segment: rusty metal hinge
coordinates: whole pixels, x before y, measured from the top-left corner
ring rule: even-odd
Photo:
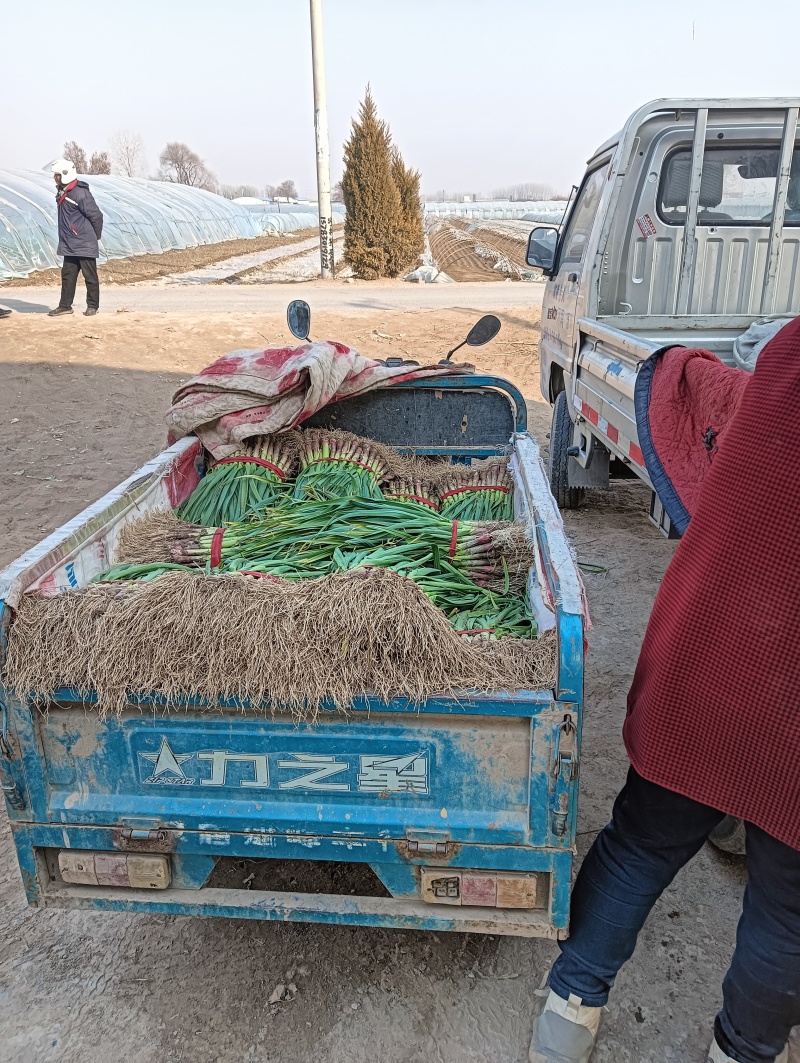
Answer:
[[[448,832],[410,830],[406,831],[406,839],[398,843],[402,856],[427,856],[443,858],[449,858],[455,855],[456,845],[451,840]]]
[[[115,828],[113,832],[113,843],[116,848],[129,851],[140,851],[152,853],[169,853],[173,851],[175,840],[171,832],[164,829]]]
[[[407,848],[409,853],[431,853],[444,856],[448,853],[449,842],[420,842],[414,838],[406,841]]]

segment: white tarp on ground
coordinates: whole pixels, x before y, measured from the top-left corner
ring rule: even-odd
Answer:
[[[104,216],[103,238],[100,245],[101,261],[259,236],[269,232],[287,232],[319,225],[317,211],[274,213],[253,210],[205,190],[178,184],[117,176],[98,175],[85,177]],[[0,279],[24,276],[35,271],[59,266],[56,200],[52,175],[42,171],[0,170]],[[345,218],[334,215],[334,223]]]

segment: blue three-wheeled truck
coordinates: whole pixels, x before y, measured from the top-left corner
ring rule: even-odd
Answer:
[[[31,905],[338,923],[559,938],[566,936],[575,833],[583,686],[584,620],[580,580],[534,439],[526,432],[526,404],[516,388],[500,378],[467,373],[392,386],[324,408],[310,423],[344,428],[410,451],[465,462],[510,453],[517,520],[524,522],[537,553],[527,586],[541,632],[556,629],[557,658],[554,688],[430,699],[418,706],[399,698],[387,704],[366,695],[347,715],[325,711],[314,724],[296,724],[289,715],[236,704],[187,702],[183,710],[165,712],[156,696],[133,699],[120,716],[101,717],[86,696],[65,688],[43,707],[1,688],[0,775],[27,898]],[[6,569],[0,576],[2,653],[22,595],[81,587],[110,566],[122,526],[149,509],[178,505],[196,485],[203,458],[200,442],[192,436],[173,445]],[[245,859],[251,874],[233,873]],[[334,861],[341,873],[321,875]]]

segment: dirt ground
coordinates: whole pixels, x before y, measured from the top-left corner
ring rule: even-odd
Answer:
[[[30,910],[26,907],[5,814],[0,814],[0,1063],[79,1063],[117,1059],[141,1063],[525,1063],[536,990],[556,952],[553,944],[495,937],[135,915]],[[163,412],[176,385],[209,360],[231,348],[287,341],[283,315],[119,314],[91,320],[17,316],[0,324],[0,506],[2,511],[0,564],[6,563],[120,480],[161,447],[164,437]],[[595,1058],[598,1063],[703,1063],[734,937],[744,879],[741,864],[706,847],[661,899],[613,993]],[[607,570],[585,578],[594,621],[588,657],[579,832],[581,856],[605,821],[627,766],[620,734],[626,694],[652,601],[674,548],[645,519],[647,495],[641,484],[627,482],[564,517],[580,558]],[[459,340],[476,315],[465,308],[446,311],[373,311],[341,317],[325,314],[329,333],[369,354],[437,357]],[[544,444],[550,411],[538,396],[535,310],[503,312],[503,333],[480,353],[480,366],[511,377],[529,398],[532,427]],[[274,986],[292,981],[299,987],[294,1000],[269,1005]]]
[[[242,239],[149,255],[143,255],[107,261],[98,267],[98,273],[101,284],[129,284],[153,280],[173,274],[203,267],[236,256],[293,244],[317,235],[318,228],[313,227],[282,235],[267,235],[250,239]],[[31,273],[28,277],[5,281],[0,289],[60,284],[60,269],[51,269]]]
[[[236,348],[284,345],[292,339],[283,314],[215,315],[116,313],[85,320],[81,315],[53,320],[44,315],[15,315],[3,321],[0,333],[0,511],[0,563],[4,565],[112,487],[165,445],[164,413],[177,386],[222,353]],[[346,340],[364,354],[381,358],[396,354],[435,362],[460,341],[479,314],[465,308],[446,311],[380,312],[347,315],[325,314],[325,326],[331,338]],[[501,314],[504,327],[499,338],[482,349],[470,349],[471,356],[480,356],[479,366],[512,379],[526,395],[536,391],[533,363],[536,351],[538,308]]]

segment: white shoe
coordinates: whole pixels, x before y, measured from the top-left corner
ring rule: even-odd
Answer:
[[[708,1063],[736,1063],[736,1061],[724,1053],[715,1040],[714,1040],[709,1051],[708,1059]],[[788,1052],[788,1044],[777,1058],[774,1063],[788,1063],[789,1059]]]
[[[594,1048],[600,1021],[602,1008],[584,1006],[579,997],[572,995],[566,1001],[551,989],[544,1007],[534,1024],[529,1056],[530,1063],[588,1063]]]

